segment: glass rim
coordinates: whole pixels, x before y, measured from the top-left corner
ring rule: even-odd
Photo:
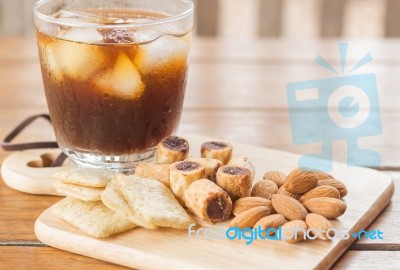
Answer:
[[[125,23],[113,24],[105,24],[89,22],[85,22],[67,21],[44,14],[38,10],[43,5],[49,2],[55,0],[40,0],[35,3],[33,9],[34,15],[38,18],[54,24],[66,26],[71,27],[79,27],[102,28],[106,29],[111,28],[113,29],[118,28],[125,28],[142,27],[147,26],[160,25],[174,22],[189,16],[193,14],[194,10],[194,4],[192,0],[178,0],[189,4],[188,9],[176,15],[166,17],[147,21],[142,21]]]

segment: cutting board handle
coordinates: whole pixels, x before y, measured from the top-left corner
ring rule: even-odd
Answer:
[[[32,194],[53,195],[62,196],[54,189],[52,182],[52,175],[56,172],[73,168],[76,166],[68,159],[63,162],[62,166],[56,167],[50,167],[60,155],[61,151],[58,149],[33,149],[31,150],[17,151],[8,156],[3,162],[1,168],[1,175],[4,181],[9,187],[19,191]]]

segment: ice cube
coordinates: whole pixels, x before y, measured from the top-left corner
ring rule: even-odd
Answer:
[[[56,71],[71,78],[81,80],[86,80],[98,70],[106,59],[104,54],[98,45],[90,45],[68,41],[59,40],[48,44],[47,43],[46,50],[48,58],[47,64],[49,65],[51,71]],[[61,77],[57,75],[58,78]]]
[[[132,43],[132,40],[129,32],[125,30],[121,29],[112,29],[110,30],[104,30],[102,31],[104,44],[105,43]]]
[[[140,98],[144,91],[144,85],[138,72],[135,66],[129,58],[125,53],[120,53],[118,57],[112,70],[110,70],[103,74],[100,78],[96,79],[95,84],[99,87],[105,92],[111,95],[121,97],[121,98],[136,99]]]
[[[62,81],[63,78],[62,71],[57,62],[53,51],[49,51],[47,56],[48,66],[48,70],[54,77],[57,81]]]
[[[86,18],[86,16],[82,16],[79,12],[70,11],[68,10],[60,9],[54,16],[60,19],[81,19]]]
[[[161,36],[162,36],[162,34],[159,30],[154,28],[155,27],[151,27],[147,28],[145,27],[139,31],[132,31],[131,34],[131,38],[135,43],[139,44],[150,43],[150,42],[155,40]]]
[[[50,75],[52,77],[58,82],[62,81],[63,77],[62,69],[61,69],[59,64],[56,59],[55,52],[52,46],[47,46],[47,50],[46,48],[45,50],[46,46],[43,47],[42,54],[43,60]]]
[[[113,23],[121,23],[125,20],[118,18],[111,16],[107,16],[107,14],[102,15],[91,13],[87,11],[71,10],[66,10],[61,9],[55,16],[60,19],[68,21],[86,22],[89,23],[102,23],[106,24]]]
[[[97,44],[102,42],[103,38],[103,37],[96,29],[92,28],[73,28],[63,33],[62,38],[67,40],[86,43],[93,44]]]
[[[140,45],[135,59],[135,64],[141,72],[147,72],[153,70],[158,67],[165,65],[171,65],[182,64],[186,62],[188,51],[188,44],[182,39],[178,37],[167,35],[165,35],[147,44]]]

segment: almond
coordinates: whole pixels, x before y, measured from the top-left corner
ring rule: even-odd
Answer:
[[[263,206],[260,206],[253,208],[246,211],[242,212],[230,221],[229,227],[235,227],[237,226],[242,229],[247,228],[253,228],[256,223],[262,218],[269,215],[270,211],[269,207]]]
[[[306,222],[302,220],[293,220],[286,223],[282,226],[282,236],[285,241],[290,243],[299,242],[305,240],[307,231],[308,229]]]
[[[286,219],[291,220],[304,220],[306,215],[307,215],[307,211],[302,204],[293,198],[285,195],[279,194],[273,194],[272,197],[271,202],[273,207],[277,213],[283,215]]]
[[[272,205],[270,200],[260,197],[243,197],[245,198],[241,198],[234,202],[233,209],[233,214],[236,216],[245,211],[259,206],[265,206],[271,209],[269,210],[272,211]]]
[[[333,178],[333,176],[325,172],[315,171],[314,173],[318,180],[330,178]]]
[[[291,197],[297,200],[299,200],[301,198],[302,194],[294,194],[287,191],[284,185],[282,186],[278,189],[277,195],[278,194],[280,194]]]
[[[313,233],[317,238],[324,240],[331,239],[326,237],[328,235],[326,234],[328,230],[334,228],[330,221],[325,218],[324,216],[318,214],[312,213],[307,214],[305,221],[309,229],[313,229],[317,231],[322,231],[317,234]],[[329,236],[332,237],[334,236],[334,231],[329,231]]]
[[[320,214],[321,215],[328,219],[334,219],[344,214],[346,210],[347,206],[345,202],[339,199],[335,198],[321,197],[323,198],[313,198],[305,201],[303,204],[309,212],[314,213]],[[272,199],[272,204],[275,209],[274,202]]]
[[[318,179],[315,173],[315,172],[302,169],[295,169],[290,172],[284,185],[287,191],[296,194],[305,193],[314,188],[317,186]]]
[[[342,198],[346,196],[348,191],[344,183],[338,180],[332,178],[328,178],[326,179],[322,179],[318,181],[317,186],[327,185],[331,186],[335,188],[339,191],[340,195],[340,198]]]
[[[263,177],[263,179],[267,180],[271,180],[271,181],[275,182],[279,189],[285,182],[287,177],[285,173],[278,171],[270,171],[266,173],[265,173]]]
[[[274,215],[267,216],[260,219],[254,226],[254,228],[260,229],[263,230],[267,230],[271,228],[273,228],[277,230],[278,228],[287,222],[287,221],[283,215],[279,214],[272,214]],[[273,231],[269,231],[268,233],[269,235],[273,235]],[[265,237],[265,233],[263,233],[264,238]]]
[[[321,197],[327,197],[336,198],[340,199],[340,195],[339,191],[335,188],[331,186],[325,185],[321,185],[323,186],[318,186],[304,194],[300,199],[299,201],[302,203],[307,200],[312,198]]]
[[[267,198],[265,199],[271,199],[272,194],[276,194],[278,191],[278,186],[271,180],[261,180],[257,182],[256,182],[252,189],[251,194],[251,196]]]

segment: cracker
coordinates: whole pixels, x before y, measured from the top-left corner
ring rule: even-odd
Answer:
[[[61,194],[68,196],[72,196],[72,197],[80,199],[84,201],[100,201],[101,197],[100,196],[104,189],[104,188],[89,187],[72,184],[66,183],[59,181],[55,181],[53,184],[56,190]]]
[[[170,165],[168,164],[158,164],[145,162],[141,162],[139,163],[138,163],[135,169],[135,176],[142,178],[158,180],[159,181],[168,187],[170,187],[170,168],[169,170]]]
[[[130,176],[118,175],[116,179],[122,194],[124,195],[130,206],[133,214],[138,223],[145,228],[164,227],[169,227],[179,229],[187,229],[190,224],[194,222],[192,219],[176,199],[170,190],[163,184],[156,180],[140,178],[135,176]]]
[[[112,210],[135,223],[138,223],[135,219],[134,214],[131,209],[123,194],[120,192],[118,184],[115,180],[112,180],[107,186],[101,195],[101,199],[104,205],[108,207],[108,208]]]
[[[85,202],[74,198],[68,197],[55,204],[52,208],[52,213],[56,216],[71,224],[80,230],[93,237],[104,238],[114,234],[126,231],[135,227],[136,225],[113,211],[104,206],[102,202]]]
[[[75,169],[57,172],[53,176],[54,179],[61,181],[65,183],[74,184],[83,186],[94,187],[106,187],[107,185],[113,178],[116,174],[115,172],[111,172],[103,169],[85,168],[83,169]]]

